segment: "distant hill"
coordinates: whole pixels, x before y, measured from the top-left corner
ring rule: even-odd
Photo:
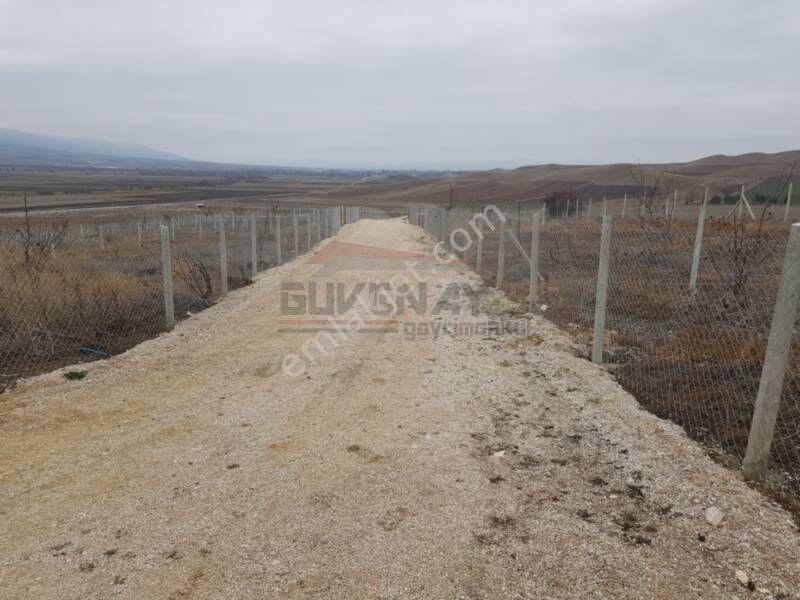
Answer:
[[[481,203],[540,199],[554,192],[571,191],[584,198],[620,197],[625,193],[633,195],[642,193],[636,174],[640,166],[631,162],[602,165],[563,165],[553,164],[525,166],[514,169],[464,172],[431,181],[372,181],[365,185],[347,187],[327,194],[336,198],[358,197],[360,201],[386,203]],[[714,155],[689,162],[640,165],[650,176],[655,171],[660,178],[669,179],[671,189],[677,189],[680,198],[702,198],[703,190],[707,185],[712,195],[744,185],[747,190],[755,191],[774,187],[777,181],[785,181],[791,170],[796,191],[800,189],[800,150],[776,153],[752,153],[736,156]]]
[[[123,167],[138,166],[139,162],[151,166],[157,162],[186,163],[192,162],[179,155],[133,144],[121,144],[95,140],[35,134],[0,128],[0,165],[9,166],[87,167]]]

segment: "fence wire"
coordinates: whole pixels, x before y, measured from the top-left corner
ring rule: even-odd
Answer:
[[[706,218],[696,285],[690,284],[697,223],[686,219],[634,215],[628,207],[628,216],[612,218],[609,279],[603,360],[621,384],[652,412],[680,424],[690,436],[704,443],[713,457],[732,466],[740,464],[746,452],[787,245],[789,225],[778,219]],[[547,207],[539,237],[537,299],[528,298],[531,264],[514,241],[515,236],[526,253],[531,251],[532,216],[546,208],[540,203],[500,205],[505,225],[495,218],[491,227],[482,227],[480,244],[475,233],[475,214],[493,214],[482,207],[419,209],[412,217],[434,237],[452,245],[451,232],[462,227],[477,238],[467,251],[457,253],[489,283],[495,285],[502,270],[501,288],[512,298],[524,302],[583,341],[587,359],[592,339],[600,248],[602,206],[593,205],[591,217],[587,208]],[[768,480],[772,490],[796,510],[800,509],[800,341],[795,329],[769,461]],[[505,257],[501,268],[499,259],[502,234]]]
[[[109,357],[167,330],[162,265],[162,226],[167,228],[171,261],[175,318],[180,319],[215,304],[223,295],[220,229],[224,228],[228,291],[249,284],[253,273],[253,234],[255,230],[256,270],[261,271],[288,261],[305,252],[325,238],[335,234],[341,225],[363,218],[360,207],[326,206],[278,210],[274,208],[216,211],[205,209],[158,209],[94,212],[10,215],[0,218],[0,392],[21,378],[77,363]],[[371,219],[399,215],[400,211],[369,210]]]

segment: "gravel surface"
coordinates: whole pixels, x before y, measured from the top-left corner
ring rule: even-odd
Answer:
[[[0,399],[0,598],[374,598],[800,598],[800,535],[788,514],[709,458],[675,426],[646,413],[604,370],[577,357],[573,342],[549,322],[510,303],[494,290],[484,290],[481,319],[502,315],[528,319],[528,334],[445,335],[408,340],[402,333],[358,333],[295,379],[280,370],[284,354],[297,351],[310,333],[279,333],[281,280],[306,281],[320,267],[305,256],[259,277],[253,286],[233,292],[223,302],[179,324],[175,330],[113,359],[88,365],[84,381],[66,381],[60,371],[24,382]],[[431,246],[420,229],[398,221],[363,221],[341,229],[336,241],[428,254]],[[478,282],[475,276],[458,261],[423,272],[432,298],[451,282]],[[387,280],[391,274],[374,270],[337,272],[336,281]]]

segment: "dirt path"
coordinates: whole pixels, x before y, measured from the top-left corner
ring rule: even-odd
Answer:
[[[395,221],[363,221],[344,229],[314,257],[304,257],[270,273],[169,333],[110,360],[89,365],[86,380],[68,383],[58,372],[28,382],[0,399],[0,598],[669,598],[800,598],[800,537],[788,515],[713,462],[677,428],[646,413],[600,369],[575,356],[569,340],[547,321],[520,312],[491,290],[483,296],[481,321],[501,312],[530,322],[530,334],[439,335],[409,339],[404,324],[385,323],[382,331],[355,334],[296,378],[280,370],[285,354],[298,351],[313,334],[278,332],[304,328],[304,317],[281,321],[280,281],[310,282],[324,266],[336,281],[352,286],[365,279],[387,281],[398,256],[374,248],[430,254],[420,229]],[[453,282],[478,282],[461,264],[422,270],[432,302]],[[703,512],[713,504],[726,515],[718,528],[707,524]],[[750,575],[755,592],[736,579],[737,569]],[[399,319],[425,323],[435,317],[413,313]]]

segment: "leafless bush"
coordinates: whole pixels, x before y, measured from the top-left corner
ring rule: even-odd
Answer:
[[[55,251],[61,244],[66,231],[66,222],[48,223],[34,223],[31,218],[26,194],[24,198],[24,217],[21,225],[16,228],[15,235],[23,251],[25,271],[32,277],[37,277],[43,270]]]
[[[199,258],[187,252],[184,252],[176,257],[176,274],[191,292],[203,306],[210,306],[213,293],[212,279],[207,265]]]
[[[629,178],[639,191],[640,215],[652,221],[660,219],[655,210],[657,198],[664,198],[665,208],[665,221],[671,221],[671,215],[668,206],[675,188],[674,176],[654,166],[646,166],[638,163],[629,167]]]

